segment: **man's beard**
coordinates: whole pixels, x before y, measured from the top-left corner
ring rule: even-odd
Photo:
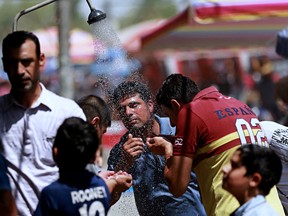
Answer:
[[[132,137],[138,137],[142,138],[144,142],[145,142],[148,135],[152,133],[153,125],[153,123],[154,119],[152,115],[151,118],[146,122],[145,123],[142,127],[135,128],[135,127],[132,128],[128,131],[134,136]]]

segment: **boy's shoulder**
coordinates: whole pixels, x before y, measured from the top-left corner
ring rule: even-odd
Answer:
[[[59,193],[60,191],[65,192],[63,191],[79,190],[83,190],[91,188],[91,187],[104,186],[106,187],[106,184],[104,180],[99,176],[94,174],[94,173],[87,171],[86,173],[89,175],[86,175],[85,179],[80,177],[80,178],[73,179],[72,181],[67,181],[59,180],[59,179],[53,182],[47,186],[42,190],[42,193],[48,193],[55,194],[57,197],[57,192]]]

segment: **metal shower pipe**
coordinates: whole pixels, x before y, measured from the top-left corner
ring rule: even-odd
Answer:
[[[87,3],[91,11],[96,9],[95,8],[95,7],[92,6],[92,4],[91,0],[86,0]]]
[[[45,6],[58,0],[47,0],[45,1],[44,1],[40,3],[28,8],[23,10],[16,14],[16,16],[14,18],[13,27],[12,32],[17,31],[17,26],[19,18],[25,14],[29,13],[35,10]]]
[[[23,10],[16,14],[16,15],[14,18],[13,26],[12,31],[17,31],[17,27],[19,18],[24,15],[38,9],[54,2],[59,0],[47,0],[40,3]],[[106,18],[106,14],[101,11],[95,9],[95,7],[93,7],[91,0],[86,0],[87,3],[91,11],[91,12],[88,18],[88,23],[90,24],[92,23]]]

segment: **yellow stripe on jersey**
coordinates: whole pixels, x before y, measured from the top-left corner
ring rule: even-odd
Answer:
[[[239,144],[241,144],[240,141],[239,136],[237,131],[232,133],[231,133],[209,144],[202,147],[198,148],[196,155],[197,156],[201,154],[207,153],[221,146],[234,140],[239,139]],[[261,130],[257,128],[252,130],[253,132],[254,138],[258,132]],[[245,137],[249,137],[249,133],[247,129],[243,130]],[[244,143],[242,144],[247,144],[245,143]]]

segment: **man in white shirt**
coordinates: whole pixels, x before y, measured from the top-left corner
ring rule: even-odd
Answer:
[[[58,169],[54,162],[52,154],[52,144],[58,128],[66,118],[74,116],[86,120],[85,116],[81,108],[72,100],[61,97],[46,89],[40,81],[40,72],[43,68],[45,64],[45,55],[41,52],[39,40],[33,33],[25,31],[17,31],[9,34],[4,38],[2,45],[4,71],[7,73],[11,86],[11,90],[9,94],[0,97],[0,135],[3,143],[1,151],[7,161],[8,169],[8,174],[10,178],[11,186],[18,210],[19,215],[31,215],[35,210],[40,192],[43,188],[58,178]]]

